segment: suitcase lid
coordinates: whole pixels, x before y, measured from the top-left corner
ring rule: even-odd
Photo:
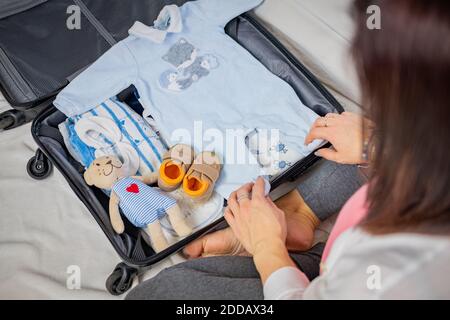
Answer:
[[[136,20],[140,21],[146,24],[152,24],[163,7],[168,4],[182,5],[187,0],[135,0],[131,1],[115,0],[2,0],[0,6],[0,89],[7,100],[14,107],[28,108],[36,105],[43,100],[54,96],[75,77],[117,42],[128,36],[128,30]]]

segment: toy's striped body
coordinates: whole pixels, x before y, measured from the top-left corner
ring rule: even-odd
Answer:
[[[132,224],[140,228],[144,228],[166,214],[167,210],[176,205],[176,200],[170,197],[134,178],[127,177],[116,182],[112,188],[112,191],[119,197],[119,205],[123,213]]]

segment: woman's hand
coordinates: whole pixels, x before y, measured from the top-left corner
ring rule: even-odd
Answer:
[[[283,267],[289,266],[295,267],[294,262],[290,258],[285,244],[287,232],[285,216],[284,212],[275,205],[270,198],[265,195],[264,186],[264,179],[258,178],[255,184],[247,184],[231,194],[228,202],[228,206],[225,214],[225,218],[236,236],[248,253],[253,255],[254,262],[263,282],[264,283],[273,272]]]
[[[255,184],[247,184],[231,194],[228,200],[228,206],[225,212],[225,218],[236,236],[247,252],[254,255],[275,243],[276,244],[285,244],[287,231],[285,213],[277,207],[270,198],[265,195],[264,188],[264,180],[260,177]]]
[[[321,139],[329,141],[333,146],[333,148],[324,148],[317,151],[316,155],[335,162],[343,164],[362,164],[367,161],[362,158],[363,150],[363,117],[353,113],[344,112],[341,114],[328,113],[325,117],[318,118],[313,125],[309,133],[305,139],[305,144],[309,144],[316,139]]]

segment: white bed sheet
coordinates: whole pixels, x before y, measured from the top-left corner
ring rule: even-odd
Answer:
[[[347,111],[359,112],[360,106],[360,97],[353,64],[350,57],[349,50],[354,28],[350,14],[350,7],[353,0],[265,0],[263,4],[256,9],[255,13],[263,22],[291,52],[315,74],[318,78],[334,95]]]

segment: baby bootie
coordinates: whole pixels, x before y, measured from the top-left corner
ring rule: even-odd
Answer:
[[[191,165],[194,158],[194,152],[193,148],[187,145],[183,144],[177,144],[172,147],[165,153],[163,157],[163,161],[159,169],[158,184],[159,188],[165,191],[169,192],[174,190],[180,186],[186,173],[188,169]]]
[[[196,156],[192,164],[183,180],[183,190],[186,195],[192,199],[200,201],[209,199],[214,189],[215,184],[219,177],[221,169],[221,162],[219,157],[213,152],[202,152]]]

